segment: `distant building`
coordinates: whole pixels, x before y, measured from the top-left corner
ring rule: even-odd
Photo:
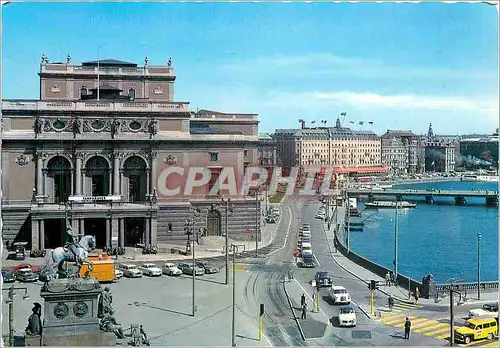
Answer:
[[[268,167],[275,167],[277,164],[276,141],[273,136],[267,133],[259,133],[259,139],[257,160],[259,166]]]
[[[458,142],[458,136],[445,136],[441,137],[435,135],[432,128],[432,124],[430,124],[426,142],[425,145],[425,171],[432,172],[444,172],[446,173],[455,171],[456,154],[456,150]]]
[[[497,167],[498,167],[498,162],[499,140],[498,133],[488,136],[469,138],[461,139],[459,143],[460,143],[460,154],[464,157],[470,157],[478,159],[483,161],[488,162]]]
[[[389,130],[381,136],[381,155],[382,165],[389,169],[391,173],[398,175],[399,174],[409,174],[422,173],[424,170],[424,159],[425,153],[424,142],[422,141],[422,137],[415,134],[410,131],[394,130]]]
[[[298,167],[327,166],[350,168],[365,168],[365,172],[368,173],[366,169],[373,168],[373,172],[377,172],[381,167],[381,156],[380,137],[371,131],[365,131],[353,130],[349,128],[342,127],[338,118],[335,127],[328,127],[306,128],[304,123],[302,129],[277,129],[275,136],[279,163],[285,168]]]

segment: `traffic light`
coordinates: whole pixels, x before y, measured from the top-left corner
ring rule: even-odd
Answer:
[[[260,316],[263,316],[264,314],[264,304],[260,304]]]
[[[368,285],[369,290],[374,290],[378,289],[379,285],[379,282],[374,280],[371,280],[369,284]]]

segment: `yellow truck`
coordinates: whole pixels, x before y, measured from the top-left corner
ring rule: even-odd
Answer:
[[[90,277],[95,278],[100,282],[113,282],[116,280],[115,273],[115,262],[108,254],[103,252],[100,252],[93,255],[88,256],[89,260],[93,265],[93,269],[90,273]],[[80,276],[84,276],[86,271],[88,270],[88,265],[84,264],[80,270]]]
[[[454,334],[455,342],[460,342],[468,344],[472,341],[488,338],[486,339],[490,340],[496,336],[498,336],[498,318],[486,317],[483,316],[479,317],[475,317],[467,320],[464,326],[458,328],[454,330]]]

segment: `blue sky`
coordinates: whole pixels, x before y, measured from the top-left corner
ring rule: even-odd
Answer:
[[[363,127],[381,133],[388,129],[410,129],[417,133],[425,133],[431,121],[437,134],[467,133],[471,132],[492,133],[498,126],[498,13],[494,6],[483,4],[468,4],[424,3],[418,4],[368,3],[137,3],[16,3],[3,7],[2,14],[2,98],[35,99],[39,97],[38,73],[41,54],[45,53],[51,61],[64,61],[68,53],[75,63],[90,60],[112,58],[143,64],[146,54],[152,65],[163,65],[172,57],[177,76],[175,95],[177,101],[190,101],[193,109],[200,108],[229,112],[258,113],[261,120],[260,131],[271,132],[276,128],[298,127],[300,118],[310,121],[326,119],[331,126],[341,112],[348,112],[344,123],[366,121]],[[374,122],[373,126],[367,127],[368,120]]]

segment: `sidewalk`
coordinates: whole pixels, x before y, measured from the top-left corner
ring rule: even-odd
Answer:
[[[142,248],[126,247],[125,255],[118,256],[117,262],[144,262],[179,261],[192,259],[192,255],[184,255],[177,253],[166,252],[155,254],[142,254]],[[281,203],[268,203],[268,207],[278,207],[280,210],[280,219],[274,224],[263,224],[261,232],[262,238],[258,245],[259,249],[263,248],[271,244],[275,237],[283,215],[282,199]],[[216,258],[223,258],[225,254],[223,253],[224,245],[199,245],[195,244],[195,255],[197,259]],[[6,260],[7,253],[2,254],[2,267],[11,267],[15,265],[23,263],[39,266],[45,264],[45,258],[32,258],[28,256],[24,261],[14,260]],[[238,241],[229,239],[229,244],[234,244],[240,246],[244,246],[244,251],[251,251],[256,249],[255,241]],[[159,248],[168,250],[175,249],[185,251],[187,241],[183,241],[179,244],[171,243],[160,243]]]
[[[290,282],[287,278],[284,283],[284,289],[290,305],[298,327],[305,340],[314,339],[322,339],[329,325],[329,318],[320,308],[320,312],[316,312],[316,305],[313,301],[311,294],[305,293],[294,278]],[[306,319],[301,319],[302,309],[301,311],[300,300],[303,293],[306,297],[307,310],[308,308]]]

